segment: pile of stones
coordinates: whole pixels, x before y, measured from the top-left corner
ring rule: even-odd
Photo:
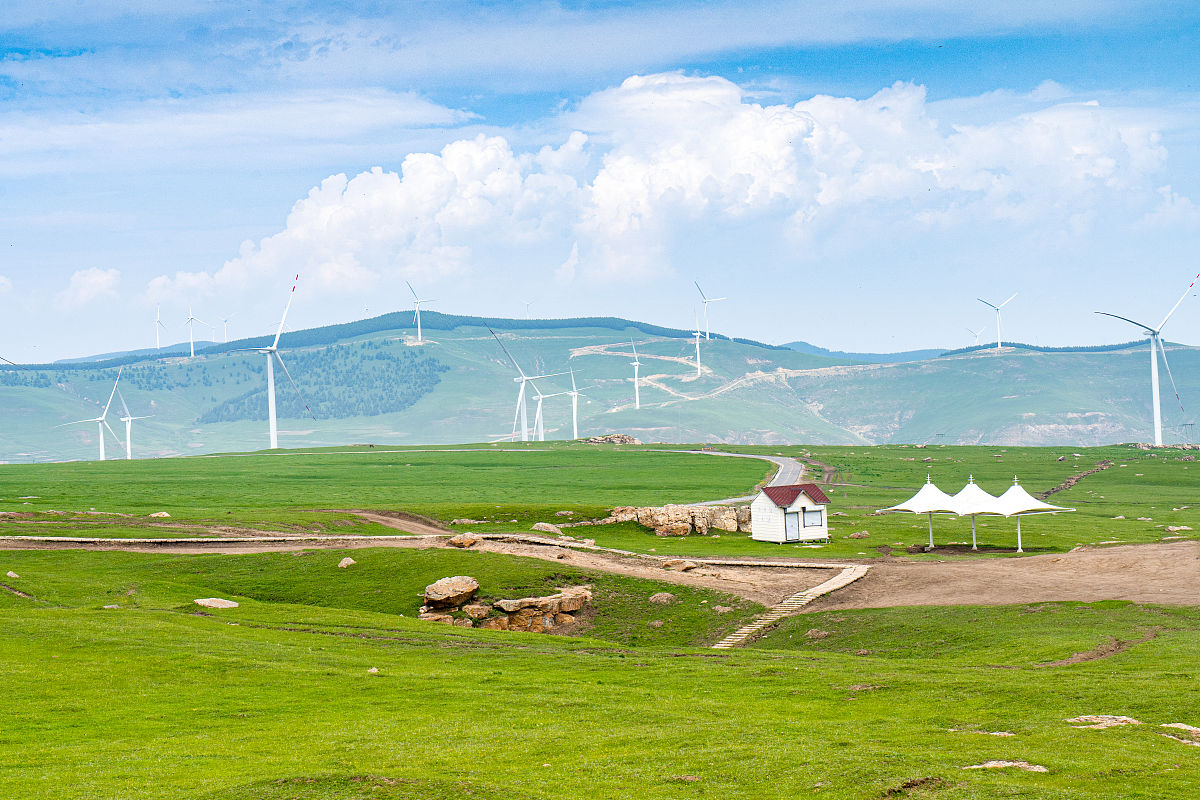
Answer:
[[[751,531],[751,515],[749,506],[666,505],[661,507],[615,507],[609,517],[602,521],[609,523],[634,521],[655,530],[657,536],[684,536],[694,533],[704,535],[713,530],[747,533]]]
[[[497,600],[491,604],[473,601],[479,588],[478,580],[468,576],[455,576],[442,579],[426,587],[424,595],[425,604],[420,609],[419,619],[465,627],[547,633],[563,631],[577,622],[576,614],[590,604],[592,596],[589,586],[569,587],[547,596]]]
[[[601,436],[596,436],[588,438],[582,440],[583,443],[592,444],[622,444],[639,445],[643,443],[634,437],[626,434],[613,433]]]

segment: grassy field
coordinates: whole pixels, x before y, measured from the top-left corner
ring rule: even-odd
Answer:
[[[480,552],[354,551],[359,567],[338,571],[336,552],[225,557],[19,552],[0,555],[31,600],[0,592],[0,666],[5,676],[6,720],[0,732],[0,795],[27,798],[182,798],[344,800],[372,798],[732,797],[1185,798],[1200,779],[1200,750],[1163,737],[1165,723],[1200,724],[1200,696],[1190,666],[1200,659],[1200,612],[1109,603],[978,609],[902,609],[814,614],[787,621],[753,649],[720,653],[693,647],[712,640],[752,607],[721,617],[708,610],[721,595],[585,573]],[[464,630],[412,620],[417,591],[430,577],[461,572],[479,575],[486,593],[522,593],[582,580],[597,586],[601,610],[587,639]],[[1145,638],[1154,637],[1105,659],[1062,667],[1039,667],[1107,641]],[[1127,714],[1147,724],[1110,730],[1075,730],[1063,720],[1082,714]],[[1049,772],[961,769],[993,759],[1027,761]],[[237,598],[240,608],[200,613],[190,599],[214,594]],[[648,606],[648,595],[667,587],[679,597],[672,606]]]
[[[1191,798],[1200,779],[1200,749],[1163,736],[1188,734],[1165,724],[1200,725],[1200,694],[1192,667],[1200,660],[1200,610],[1115,603],[832,611],[787,618],[748,648],[719,652],[706,648],[760,610],[727,595],[479,551],[378,549],[352,550],[357,566],[337,569],[343,550],[230,556],[28,551],[0,552],[0,582],[0,657],[5,715],[0,731],[0,798],[319,800],[596,797],[711,798]],[[322,508],[387,509],[489,520],[481,529],[523,530],[563,509],[599,516],[613,505],[695,501],[745,493],[768,473],[761,461],[559,445],[544,453],[376,452],[360,450],[128,463],[0,467],[0,511],[34,514],[32,528],[71,535],[129,535],[129,520],[167,509],[170,535],[188,535],[192,524],[361,532],[346,515],[313,511]],[[871,512],[906,497],[928,474],[951,492],[971,474],[996,494],[1016,475],[1035,493],[1107,460],[1114,465],[1052,498],[1078,513],[1027,520],[1026,548],[1057,552],[1085,542],[1159,542],[1167,525],[1197,527],[1195,461],[1122,447],[1081,450],[970,448],[761,448],[834,468],[834,543],[815,550],[754,543],[746,536],[661,538],[633,523],[573,529],[604,544],[659,553],[875,557],[879,546],[925,541],[924,520]],[[597,607],[581,636],[563,637],[457,629],[413,619],[425,584],[454,573],[477,576],[486,598],[535,594],[582,582],[593,586]],[[1083,714],[1129,715],[1144,725],[1079,731],[1064,720]],[[981,544],[1012,547],[1012,523],[980,520]],[[969,522],[938,519],[938,543],[969,538]],[[1048,770],[962,769],[991,760],[1025,761]],[[237,609],[202,611],[191,601],[214,595],[239,601]],[[677,596],[670,606],[648,603],[661,590]],[[127,518],[84,514],[92,509],[138,516]],[[10,515],[0,525],[6,534],[21,526]]]

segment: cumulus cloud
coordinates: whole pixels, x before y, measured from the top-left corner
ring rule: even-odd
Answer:
[[[1034,109],[969,124],[939,115],[920,86],[898,83],[864,99],[819,96],[787,106],[752,103],[739,86],[721,78],[668,73],[630,77],[618,86],[595,93],[558,119],[564,133],[559,141],[530,152],[517,152],[504,135],[481,135],[452,142],[436,153],[411,153],[396,172],[375,168],[352,177],[332,175],[294,205],[283,230],[243,249],[215,273],[188,273],[155,279],[152,295],[243,286],[299,269],[330,290],[359,290],[391,276],[427,281],[465,274],[503,260],[501,254],[531,247],[571,255],[544,268],[559,281],[643,278],[671,270],[667,245],[690,230],[753,221],[779,237],[840,230],[853,237],[855,221],[868,214],[875,225],[961,227],[983,221],[1029,231],[1038,227],[1083,234],[1100,214],[1133,210],[1137,219],[1163,203],[1153,178],[1167,157],[1155,126],[1132,111],[1065,99],[1057,84],[1040,86]],[[1189,208],[1187,198],[1168,196],[1176,210]]]
[[[116,269],[103,270],[98,268],[89,268],[73,273],[66,288],[56,295],[56,303],[65,310],[79,309],[89,305],[98,300],[115,298],[117,286],[120,280],[120,271]]]

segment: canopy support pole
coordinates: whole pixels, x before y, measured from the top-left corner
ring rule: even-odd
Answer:
[[[1021,531],[1021,516],[1017,514],[1017,553],[1024,552],[1022,548]]]
[[[929,549],[934,549],[933,533],[932,516],[932,512],[929,512],[928,516],[929,524]]]
[[[976,522],[975,515],[971,515],[972,525],[972,551],[978,550],[976,536]]]

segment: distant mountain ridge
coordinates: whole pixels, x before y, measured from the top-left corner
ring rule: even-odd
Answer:
[[[941,349],[922,349],[889,353],[871,353],[840,351],[831,350],[803,341],[794,341],[782,346],[800,352],[813,355],[871,363],[900,363],[925,360],[938,357],[948,351]]]

